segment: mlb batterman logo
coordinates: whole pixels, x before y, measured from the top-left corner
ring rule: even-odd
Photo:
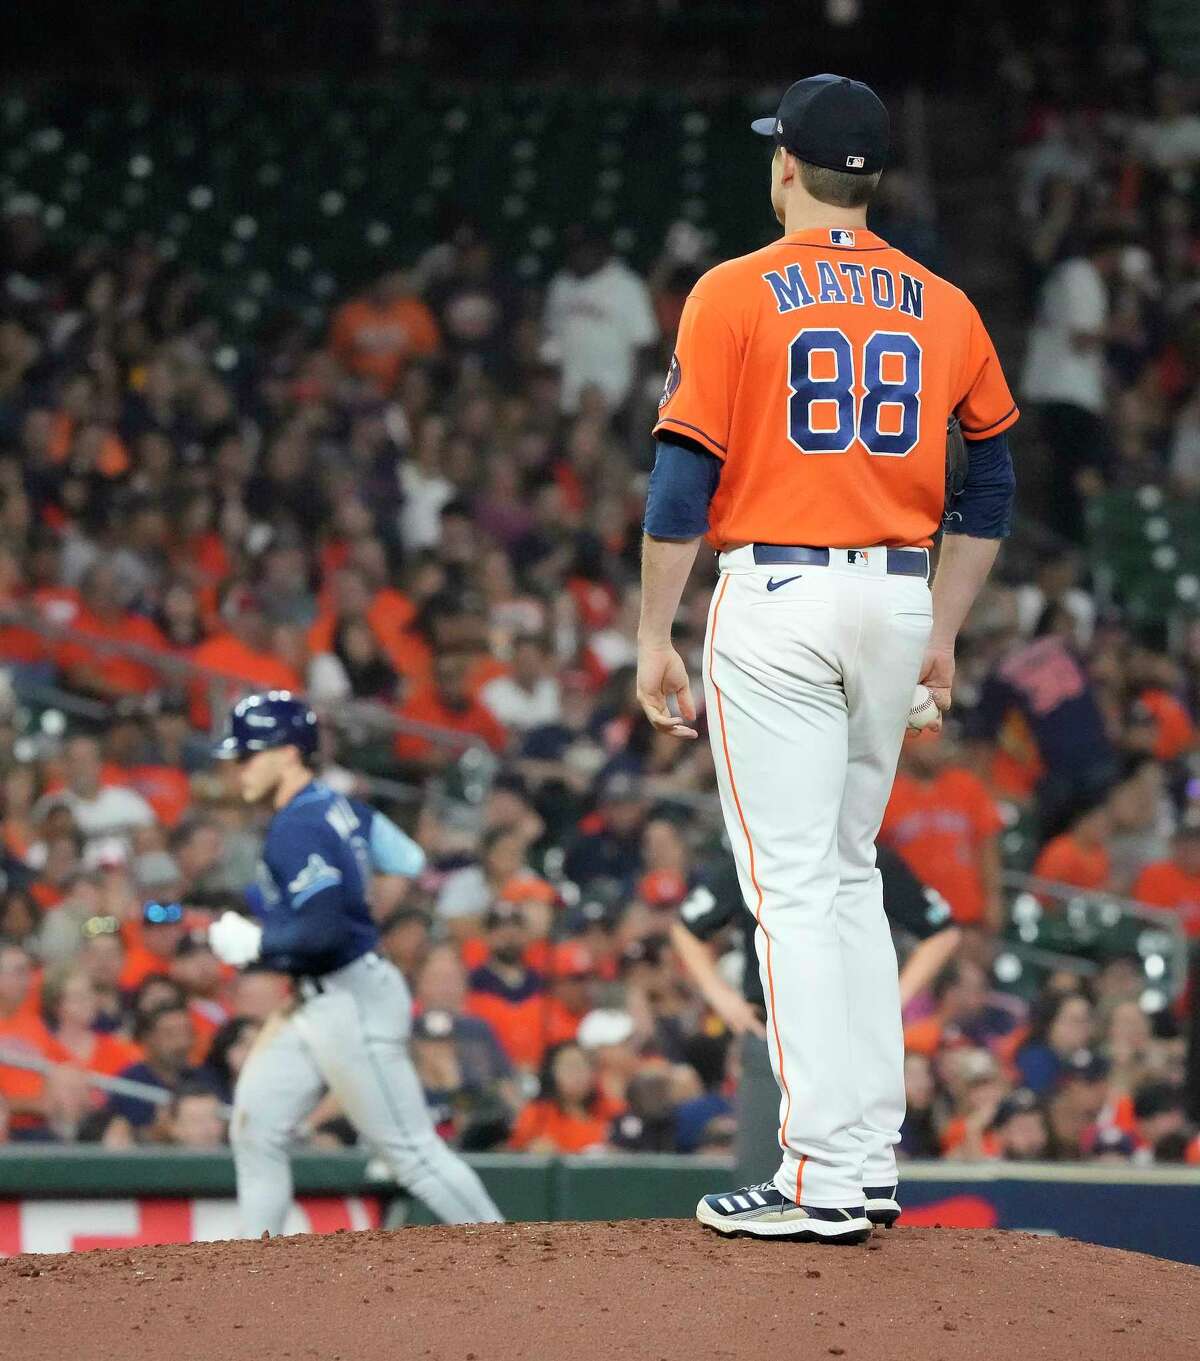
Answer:
[[[846,157],[846,167],[849,169],[863,169],[865,164],[865,158],[862,156],[852,156]]]
[[[831,229],[829,234],[831,244],[837,246],[854,247],[855,243],[855,234],[852,230],[844,229]]]

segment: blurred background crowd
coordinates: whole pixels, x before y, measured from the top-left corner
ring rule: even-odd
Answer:
[[[738,240],[712,231],[692,206],[632,256],[611,213],[581,212],[520,260],[500,244],[509,200],[467,213],[447,193],[410,253],[383,253],[372,275],[224,311],[187,236],[117,226],[81,233],[23,174],[32,146],[72,160],[71,129],[55,145],[9,101],[0,235],[0,1140],[221,1146],[233,1082],[259,1027],[289,997],[286,977],[220,967],[203,931],[252,881],[265,814],[245,806],[209,749],[232,699],[252,688],[302,691],[324,717],[321,779],[384,806],[428,852],[419,881],[377,880],[372,907],[416,1000],[412,1053],[442,1133],[467,1150],[727,1152],[734,1148],[741,1035],[762,1023],[739,993],[744,935],[735,924],[704,943],[717,967],[700,982],[682,964],[679,937],[731,889],[709,749],[654,735],[633,699],[638,556],[651,423],[684,297],[709,262],[769,238],[766,173]],[[1185,960],[1200,931],[1200,625],[1190,543],[1200,532],[1200,85],[1158,61],[1133,4],[1055,7],[1032,38],[996,22],[986,30],[1005,114],[986,130],[1006,164],[942,173],[908,148],[885,182],[873,227],[977,296],[1024,412],[1015,436],[1022,523],[963,635],[954,719],[943,737],[909,742],[879,841],[902,857],[960,930],[956,956],[909,1004],[907,1157],[1200,1162],[1198,1088]],[[695,667],[714,570],[703,553],[676,628],[681,650]],[[330,1100],[299,1137],[332,1148],[354,1138]],[[234,214],[233,235],[250,242],[255,220]]]

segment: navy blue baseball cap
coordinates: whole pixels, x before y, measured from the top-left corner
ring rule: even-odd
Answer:
[[[848,174],[871,175],[881,171],[886,161],[890,138],[890,121],[887,109],[872,89],[863,83],[833,74],[820,74],[796,82],[784,93],[775,116],[752,121],[752,131],[771,137],[781,146],[807,163]]]
[[[235,760],[266,750],[294,744],[304,755],[311,755],[317,750],[319,731],[316,715],[308,705],[287,691],[278,690],[251,695],[241,700],[233,709],[230,719],[230,733],[216,747],[214,754],[218,759]]]

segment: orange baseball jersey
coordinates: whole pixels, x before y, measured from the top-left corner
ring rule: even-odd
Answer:
[[[1161,861],[1146,865],[1134,883],[1131,892],[1134,898],[1149,905],[1177,910],[1184,930],[1190,938],[1200,939],[1200,875],[1190,875],[1172,861]]]
[[[718,549],[750,542],[838,547],[930,545],[943,515],[947,420],[957,413],[966,437],[978,440],[1000,434],[1019,416],[990,339],[973,305],[962,292],[865,229],[825,228],[793,233],[755,252],[719,265],[700,278],[686,302],[654,432],[661,439],[684,435],[716,456],[724,464],[710,508],[709,541]]]
[[[983,844],[1002,830],[1004,821],[982,781],[963,768],[946,768],[931,780],[920,780],[902,771],[897,775],[878,837],[901,855],[921,882],[939,892],[949,902],[955,922],[972,925],[984,919],[985,895],[980,852]]]

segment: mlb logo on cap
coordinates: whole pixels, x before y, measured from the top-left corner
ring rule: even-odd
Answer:
[[[830,241],[833,246],[846,246],[853,247],[855,244],[855,235],[852,230],[844,229],[830,229]]]
[[[856,169],[863,169],[865,162],[864,157],[860,156],[847,156],[846,163],[847,168]]]

